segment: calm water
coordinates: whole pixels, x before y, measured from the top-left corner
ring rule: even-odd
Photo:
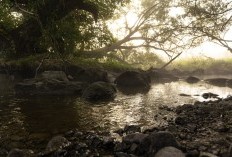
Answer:
[[[162,117],[174,117],[173,113],[158,108],[161,106],[166,106],[173,107],[187,103],[192,103],[197,100],[204,101],[204,99],[200,96],[195,96],[206,92],[210,92],[218,94],[222,97],[225,97],[232,94],[232,89],[225,87],[218,87],[204,83],[203,81],[193,85],[181,81],[161,84],[153,84],[149,92],[145,94],[127,95],[118,92],[116,99],[112,102],[97,104],[92,104],[83,101],[79,98],[73,97],[35,97],[19,98],[15,97],[12,90],[13,82],[9,81],[8,77],[4,75],[0,75],[0,144],[2,139],[8,138],[9,140],[13,137],[17,139],[18,138],[26,136],[42,134],[55,134],[66,131],[73,128],[77,128],[81,130],[114,130],[123,127],[127,124],[137,124],[145,126],[150,126],[161,125],[165,122]],[[178,95],[182,93],[192,95],[189,97],[185,97]]]

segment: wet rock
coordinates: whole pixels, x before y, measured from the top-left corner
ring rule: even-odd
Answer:
[[[227,83],[228,79],[226,78],[215,78],[211,79],[206,79],[205,81],[210,84],[221,87],[223,87],[227,86]]]
[[[213,98],[218,98],[219,95],[218,94],[214,94],[214,93],[209,92],[207,93],[203,93],[202,96],[204,99]]]
[[[149,71],[147,72],[151,78],[152,82],[165,82],[178,81],[179,79],[178,77],[165,70],[161,69],[163,70],[159,69],[149,69],[151,70],[147,70]]]
[[[125,130],[121,128],[119,129],[114,131],[114,133],[116,133],[120,135],[121,136],[123,136],[124,131]]]
[[[116,92],[116,88],[112,84],[104,82],[95,82],[85,89],[82,95],[82,98],[86,99],[84,100],[93,101],[101,101],[110,100],[114,99],[115,96],[117,91]]]
[[[154,157],[185,157],[185,154],[180,150],[174,147],[165,147],[163,148],[156,153]]]
[[[43,71],[45,72],[41,73],[41,78],[46,79],[52,79],[62,81],[68,81],[68,79],[66,75],[63,71]]]
[[[188,120],[187,116],[177,116],[175,119],[175,124],[180,125],[184,125],[188,124]]]
[[[188,83],[192,83],[191,84],[199,82],[201,80],[199,78],[192,76],[188,76],[190,77],[186,78],[186,82]]]
[[[131,143],[141,144],[144,139],[148,136],[148,134],[136,133],[132,133],[134,134],[130,134],[124,137],[123,136],[123,141],[121,141],[127,144],[133,144]]]
[[[115,155],[115,157],[136,157],[136,156],[132,154],[128,154],[123,152],[116,152]]]
[[[108,73],[105,71],[100,69],[92,68],[83,68],[78,66],[72,65],[70,65],[67,69],[67,74],[71,75],[72,76],[74,81],[76,81],[92,83],[100,81],[103,82],[109,82]]]
[[[181,93],[178,95],[186,97],[190,97],[191,95],[183,93]]]
[[[171,133],[167,132],[153,132],[143,140],[139,146],[138,154],[143,155],[141,154],[145,154],[150,157],[150,156],[154,156],[159,150],[165,147],[171,146],[176,148],[180,148],[180,146],[176,139],[175,138]]]
[[[119,90],[127,94],[128,93],[129,95],[131,91],[132,95],[133,93],[144,92],[148,91],[150,88],[150,78],[147,74],[139,72],[133,71],[127,71],[123,73],[116,78],[115,83],[116,83]]]
[[[189,151],[186,153],[186,157],[199,157],[200,153],[199,151],[195,150],[190,150],[192,151]]]
[[[17,95],[80,95],[86,87],[87,85],[84,83],[79,82],[75,82],[61,81],[53,79],[30,79],[28,80],[24,80],[23,82],[17,83],[14,87],[15,91]]]
[[[106,136],[104,136],[103,139],[103,147],[107,150],[113,150],[113,149],[115,145],[114,141],[116,140],[112,137]]]
[[[28,150],[24,150],[16,149],[12,149],[9,153],[7,157],[35,157],[34,153],[32,152],[34,151]]]
[[[136,133],[137,132],[141,132],[141,127],[137,125],[126,125],[124,128],[123,132],[127,134]]]
[[[207,152],[200,152],[200,153],[199,157],[219,157],[215,155]]]
[[[48,152],[56,150],[58,150],[71,144],[70,143],[66,138],[65,138],[61,136],[56,136],[52,138],[48,143],[46,147],[46,151]]]

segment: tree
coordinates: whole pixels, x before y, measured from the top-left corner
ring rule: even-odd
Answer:
[[[158,54],[163,53],[167,55],[171,61],[190,48],[197,46],[203,42],[209,40],[226,47],[232,52],[230,45],[231,40],[222,37],[229,29],[231,25],[232,14],[232,1],[226,0],[187,0],[183,1],[179,0],[141,0],[141,9],[137,10],[138,16],[137,21],[132,25],[128,25],[126,20],[124,26],[125,36],[119,38],[114,36],[109,30],[105,22],[113,16],[115,10],[119,9],[122,13],[124,8],[120,0],[108,1],[98,1],[84,0],[80,1],[70,0],[63,0],[57,1],[53,0],[39,1],[36,2],[28,0],[18,0],[13,3],[9,1],[8,5],[3,7],[5,11],[6,17],[10,16],[12,12],[10,8],[10,4],[14,4],[14,9],[18,13],[22,14],[22,20],[13,20],[13,29],[3,27],[0,23],[0,28],[11,34],[9,38],[5,37],[4,33],[0,33],[2,38],[8,39],[12,39],[18,54],[28,54],[37,49],[41,48],[41,43],[45,43],[45,50],[52,48],[61,53],[68,51],[72,52],[76,47],[78,52],[90,56],[102,56],[112,54],[117,54],[114,52],[129,52],[135,49],[139,51],[147,51]],[[98,17],[98,21],[96,24],[88,12],[92,14],[95,19]],[[140,41],[139,44],[135,44],[135,41]],[[36,50],[38,53],[42,50]],[[124,59],[119,56],[118,59]],[[63,30],[69,30],[69,34],[68,32]],[[43,36],[43,40],[39,39]],[[67,47],[71,47],[69,51]]]
[[[115,50],[120,50],[120,51],[145,48],[157,54],[163,52],[169,57],[170,61],[162,67],[167,66],[184,52],[189,49],[197,46],[206,41],[212,41],[225,47],[232,52],[231,45],[231,40],[226,39],[224,36],[231,27],[232,13],[232,1],[224,0],[188,0],[184,1],[178,0],[143,0],[141,5],[143,6],[137,20],[133,26],[128,26],[126,21],[124,28],[127,32],[125,36],[119,40],[106,47],[103,47],[90,52],[107,52]],[[141,44],[134,44],[134,42],[139,40]]]
[[[3,9],[1,14],[5,14],[1,17],[0,24],[0,35],[2,39],[1,42],[1,49],[4,49],[6,43],[12,43],[15,48],[16,54],[17,57],[29,55],[30,54],[42,52],[47,49],[52,48],[61,53],[65,50],[65,45],[70,44],[75,47],[74,39],[71,44],[70,42],[64,40],[65,35],[61,33],[59,34],[63,29],[67,28],[64,23],[67,22],[71,26],[73,26],[72,30],[76,31],[77,34],[78,28],[80,32],[75,36],[81,36],[81,33],[86,30],[84,27],[87,26],[87,27],[94,26],[94,21],[104,19],[111,17],[115,8],[119,6],[124,4],[119,0],[115,0],[106,2],[104,1],[78,0],[47,0],[43,1],[37,0],[3,0],[5,1],[0,1],[0,5]],[[42,41],[46,41],[48,44],[48,40],[50,40],[52,44],[48,45],[42,49],[41,44]],[[9,27],[7,23],[10,21],[13,26]],[[17,15],[16,21],[15,18],[12,14]],[[79,39],[84,39],[84,37],[77,37]],[[91,13],[92,17],[88,14]],[[9,19],[5,18],[9,16]]]

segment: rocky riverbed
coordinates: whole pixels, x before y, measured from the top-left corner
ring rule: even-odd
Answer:
[[[128,157],[134,157],[138,156],[145,157],[169,157],[167,156],[180,157],[184,156],[191,157],[213,157],[217,156],[224,157],[231,157],[232,152],[231,148],[232,136],[232,97],[226,98],[215,101],[203,102],[195,102],[195,104],[187,104],[175,108],[173,107],[164,107],[160,109],[173,112],[178,116],[174,119],[167,119],[167,125],[146,129],[142,127],[134,125],[128,126],[122,129],[116,130],[113,132],[93,132],[95,131],[84,132],[74,129],[56,137],[52,138],[43,151],[35,154],[28,150],[15,150],[11,151],[8,157],[15,157],[14,154],[26,154],[26,156],[38,156],[42,157],[53,156],[60,157],[83,156]]]
[[[53,156],[59,157],[80,156],[131,157],[135,156],[144,157],[164,157],[168,156],[179,157],[185,156],[190,157],[206,156],[211,157],[217,156],[230,157],[232,153],[231,151],[232,131],[231,125],[232,97],[222,98],[216,94],[208,92],[201,95],[200,93],[188,93],[190,90],[184,90],[184,93],[180,93],[179,96],[184,97],[192,97],[196,94],[205,100],[212,97],[216,101],[198,102],[198,101],[193,104],[179,104],[173,105],[165,104],[167,99],[173,100],[176,99],[175,103],[179,103],[176,91],[177,87],[181,89],[178,83],[172,94],[172,83],[164,84],[166,92],[162,98],[158,103],[151,101],[154,95],[160,94],[157,89],[160,89],[157,83],[155,89],[151,82],[156,83],[160,82],[164,83],[178,80],[178,78],[166,73],[160,73],[151,70],[148,74],[143,72],[124,72],[121,78],[115,81],[119,91],[122,86],[127,88],[121,92],[131,97],[138,93],[144,101],[133,106],[144,105],[140,108],[147,109],[142,111],[138,110],[141,115],[153,108],[160,108],[155,112],[152,113],[154,121],[157,118],[162,119],[162,124],[155,127],[144,127],[144,122],[139,125],[128,125],[124,128],[112,131],[84,131],[77,128],[64,132],[60,131],[51,135],[45,134],[28,134],[27,139],[18,134],[10,136],[10,133],[2,134],[0,140],[0,156],[16,157],[17,156],[38,156],[42,157]],[[109,78],[105,79],[106,75],[103,71],[100,81],[97,86],[93,83],[89,96],[85,97],[86,83],[90,84],[91,87],[92,82],[99,82],[99,78],[92,80],[86,82],[87,78],[94,78],[90,76],[97,76],[95,72],[89,71],[80,71],[91,75],[87,75],[85,79],[80,80],[76,80],[80,74],[76,78],[71,75],[67,76],[60,71],[58,76],[56,71],[45,72],[46,76],[39,79],[30,79],[16,85],[15,90],[19,95],[32,94],[40,98],[41,95],[48,94],[63,95],[64,92],[73,95],[77,95],[83,98],[95,98],[99,99],[99,91],[103,91],[103,98],[111,90],[110,99],[115,97],[115,87],[110,85],[113,83]],[[189,77],[185,81],[196,86],[201,90],[202,82],[199,78]],[[217,79],[216,82],[220,81],[223,87],[230,87],[230,80],[226,79]],[[24,103],[22,106],[24,118],[31,116],[31,110],[27,110]],[[13,116],[14,121],[6,126],[19,124],[20,120]],[[138,87],[135,93],[131,91],[131,88],[138,84],[142,86]],[[22,109],[18,106],[12,112],[17,113]],[[33,105],[42,105],[40,104],[34,104],[36,99],[33,99]],[[10,146],[7,141],[3,139],[10,139]],[[166,115],[158,115],[165,112]],[[69,105],[65,108],[71,109]],[[68,114],[72,113],[70,109]],[[176,116],[165,116],[167,115],[174,115]],[[207,81],[212,84],[211,80]],[[76,86],[73,88],[74,82]],[[115,102],[118,106],[116,98]],[[130,112],[133,109],[129,108]],[[123,118],[128,115],[125,114]],[[12,148],[16,149],[10,150]]]

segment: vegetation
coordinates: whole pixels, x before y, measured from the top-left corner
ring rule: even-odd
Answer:
[[[170,69],[178,69],[182,71],[193,71],[198,70],[200,69],[205,70],[206,74],[208,72],[215,72],[215,74],[219,74],[220,72],[224,74],[228,73],[231,74],[230,70],[232,67],[232,58],[219,59],[205,58],[192,58],[190,59],[185,59],[174,62],[169,68]]]
[[[225,47],[232,52],[230,45],[231,40],[224,38],[224,34],[228,31],[231,25],[232,16],[231,15],[232,1],[218,0],[211,0],[207,1],[197,0],[194,1],[190,0],[183,1],[179,0],[142,0],[136,11],[137,15],[137,21],[132,25],[125,20],[124,25],[121,29],[125,32],[123,36],[118,37],[108,28],[107,21],[112,20],[123,15],[119,14],[128,12],[125,6],[131,1],[129,0],[124,1],[118,0],[105,1],[101,0],[96,1],[90,0],[47,0],[43,1],[39,0],[0,0],[0,50],[1,56],[17,58],[39,54],[48,54],[52,56],[56,55],[63,59],[72,59],[77,57],[92,58],[96,58],[99,60],[110,60],[124,62],[131,64],[142,64],[146,59],[155,60],[154,62],[148,61],[146,66],[159,66],[164,63],[160,60],[159,55],[164,54],[172,61],[187,49],[197,46],[206,40],[215,42]]]

